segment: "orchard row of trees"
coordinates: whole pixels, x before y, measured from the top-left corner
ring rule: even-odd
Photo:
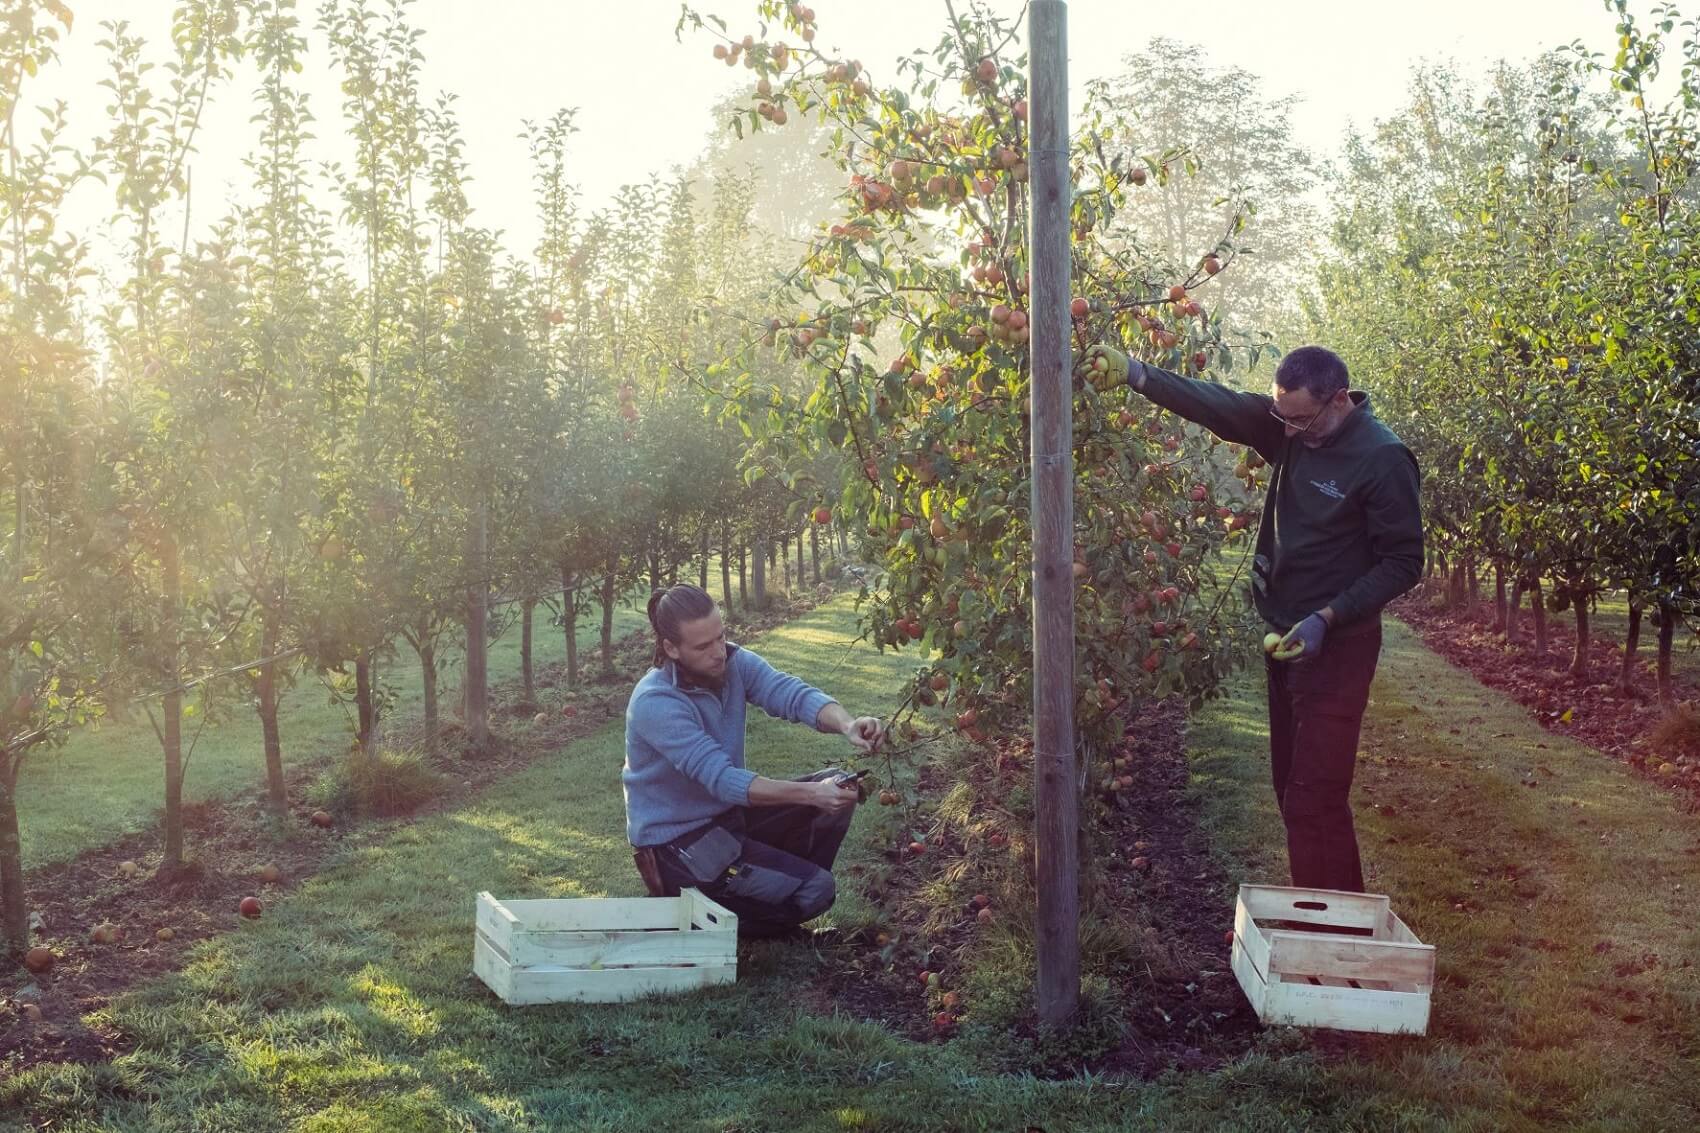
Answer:
[[[738,131],[783,137],[811,118],[827,125],[840,179],[836,221],[820,227],[750,346],[717,376],[731,416],[750,428],[757,467],[795,476],[833,455],[848,469],[836,502],[883,571],[866,596],[864,627],[879,646],[929,649],[904,710],[948,702],[953,725],[974,742],[1025,723],[1034,694],[1027,284],[1029,220],[1026,66],[1018,27],[982,13],[953,10],[939,42],[882,76],[823,44],[812,8],[761,0],[741,19],[687,10],[680,27],[693,29],[717,58],[752,71],[750,97],[733,122]],[[1179,426],[1123,388],[1100,389],[1077,377],[1072,456],[1076,525],[1077,722],[1086,752],[1105,755],[1093,783],[1111,792],[1132,784],[1110,759],[1126,707],[1177,692],[1196,699],[1211,694],[1232,663],[1234,629],[1244,617],[1243,584],[1217,557],[1229,539],[1244,540],[1260,471],[1207,435]],[[1140,121],[1125,83],[1097,87],[1071,147],[1075,344],[1117,340],[1156,363],[1199,376],[1253,366],[1268,340],[1238,332],[1211,308],[1236,273],[1249,211],[1244,183],[1218,172],[1214,184],[1231,189],[1227,203],[1201,209],[1185,182],[1211,165],[1190,145],[1147,148],[1155,132]],[[776,389],[763,370],[775,356],[799,360],[810,380],[795,393]],[[1147,85],[1176,103],[1179,83]],[[1234,135],[1249,166],[1257,143]]]
[[[1616,43],[1603,55],[1578,44],[1525,68],[1501,67],[1484,89],[1443,68],[1419,74],[1409,109],[1351,145],[1337,196],[1333,254],[1322,272],[1313,316],[1319,338],[1336,343],[1375,391],[1379,410],[1422,456],[1429,541],[1457,599],[1474,594],[1478,572],[1491,569],[1500,625],[1509,639],[1519,634],[1518,606],[1528,595],[1538,649],[1546,650],[1546,611],[1573,609],[1578,630],[1572,672],[1588,674],[1589,611],[1608,589],[1627,592],[1631,617],[1619,684],[1629,690],[1644,611],[1657,618],[1659,693],[1671,698],[1670,657],[1675,630],[1700,610],[1700,197],[1694,177],[1700,142],[1700,27],[1663,7],[1647,23],[1630,16],[1625,0],[1605,0],[1616,21]],[[1651,94],[1660,69],[1681,71],[1678,89],[1661,105]]]
[[[292,679],[316,673],[355,706],[358,756],[372,752],[386,695],[377,667],[404,645],[422,662],[427,736],[438,734],[438,681],[450,656],[463,653],[467,744],[478,749],[489,735],[484,649],[498,622],[523,621],[525,698],[532,698],[531,622],[541,608],[565,629],[569,683],[580,679],[576,629],[600,609],[605,666],[614,607],[635,583],[662,583],[720,556],[722,592],[764,601],[767,556],[794,537],[801,573],[805,500],[777,477],[745,481],[742,430],[705,410],[700,387],[660,377],[721,355],[734,326],[699,309],[704,293],[736,299],[762,289],[772,253],[751,223],[750,177],[723,174],[698,193],[685,180],[629,186],[609,211],[585,214],[569,180],[570,111],[526,126],[543,237],[522,263],[469,210],[461,128],[452,100],[421,89],[419,34],[400,5],[330,0],[310,29],[293,0],[193,0],[180,4],[163,61],[122,23],[103,28],[110,118],[91,147],[67,139],[64,107],[33,107],[29,87],[76,21],[64,4],[8,0],[0,17],[0,123],[4,123],[0,332],[0,940],[26,943],[16,790],[24,759],[120,703],[144,710],[159,739],[164,768],[164,868],[185,861],[181,807],[185,763],[208,716],[251,705],[259,717],[271,804],[286,806],[278,703]],[[249,192],[202,240],[187,239],[191,160],[205,107],[245,75],[255,82]],[[320,171],[310,155],[316,115],[298,86],[311,31],[327,46],[344,94],[335,128],[355,143],[351,166]],[[121,277],[95,290],[87,243],[57,226],[67,196],[104,185],[124,244]],[[780,358],[763,373],[781,387],[795,368]]]

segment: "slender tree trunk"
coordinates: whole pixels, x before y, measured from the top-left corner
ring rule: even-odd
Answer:
[[[747,584],[748,568],[748,544],[740,543],[737,549],[738,567],[738,596],[740,609],[748,609]]]
[[[723,607],[729,610],[732,605],[731,566],[731,557],[732,549],[730,545],[728,523],[723,519],[721,529],[721,537],[720,541],[721,551],[720,561],[723,598]]]
[[[796,590],[800,592],[804,589],[805,571],[805,542],[802,532],[799,528],[795,535],[796,551]]]
[[[434,754],[437,750],[440,714],[439,693],[439,669],[435,657],[435,644],[432,638],[422,635],[417,649],[422,671],[424,728],[427,751]]]
[[[700,538],[699,588],[706,592],[708,588],[710,570],[709,563],[711,546],[710,539],[710,523],[705,516],[701,523]]]
[[[1503,633],[1506,627],[1507,611],[1507,593],[1503,566],[1496,563],[1493,568],[1495,583],[1495,619],[1493,630],[1497,633]]]
[[[759,609],[765,609],[767,605],[766,582],[766,569],[769,564],[770,556],[769,549],[771,544],[764,539],[757,544],[752,571],[752,586],[754,606]]]
[[[369,755],[372,751],[376,727],[376,716],[373,683],[372,653],[364,653],[356,661],[356,696],[358,720],[357,745],[360,755]]]
[[[1629,604],[1629,616],[1622,661],[1619,672],[1617,684],[1619,695],[1630,698],[1634,693],[1634,672],[1638,658],[1638,653],[1643,607],[1642,603],[1632,599]]]
[[[783,589],[787,594],[792,590],[791,577],[789,543],[788,537],[782,536],[778,542],[780,571],[783,584]]]
[[[184,863],[184,837],[182,807],[183,778],[181,728],[183,692],[178,688],[164,694],[162,706],[162,743],[164,758],[165,786],[162,872],[169,874],[178,871]],[[181,607],[181,579],[177,546],[169,536],[163,540],[161,559],[165,594],[163,600],[165,651],[163,671],[174,686],[181,681],[181,649],[177,623]]]
[[[563,568],[562,572],[563,616],[567,663],[567,687],[571,689],[576,688],[579,682],[578,657],[576,634],[577,613],[576,604],[576,586],[571,585],[572,580],[567,570]]]
[[[1657,676],[1657,695],[1662,706],[1669,706],[1674,703],[1674,688],[1672,678],[1672,651],[1677,620],[1677,612],[1673,603],[1662,597],[1659,602],[1659,630],[1656,668]]]
[[[810,529],[810,545],[812,581],[817,584],[821,582],[821,560],[819,530],[818,526]]]
[[[1574,616],[1576,638],[1570,672],[1573,677],[1582,680],[1587,680],[1589,666],[1589,654],[1591,637],[1589,601],[1585,587],[1572,587],[1570,598]]]
[[[483,752],[489,741],[489,711],[487,621],[488,610],[487,511],[485,503],[480,500],[469,523],[468,535],[469,547],[468,561],[471,567],[472,580],[466,595],[465,719],[468,743],[474,751]]]
[[[533,662],[533,617],[537,599],[528,597],[522,603],[522,628],[521,653],[523,698],[526,703],[535,704],[535,692]]]
[[[661,560],[658,547],[652,545],[649,557],[649,571],[652,591],[662,589]]]
[[[278,717],[279,703],[276,674],[278,661],[262,666],[257,683],[257,711],[262,728],[263,748],[266,776],[268,805],[275,814],[281,816],[287,812],[287,793],[282,762]],[[261,657],[271,657],[277,651],[278,633],[275,616],[268,612],[262,620]]]
[[[612,628],[616,593],[616,575],[611,572],[605,576],[602,587],[601,598],[602,615],[601,630],[601,656],[603,673],[611,676],[614,672]]]
[[[21,856],[21,841],[16,795],[18,773],[25,752],[6,749],[0,753],[0,945],[0,954],[17,955],[29,947],[28,917]]]
[[[1468,601],[1473,611],[1480,600],[1480,581],[1477,564],[1473,552],[1465,552],[1464,563]]]
[[[839,554],[842,559],[848,559],[850,552],[848,538],[844,525],[839,525],[837,532],[837,537]]]
[[[1540,579],[1536,578],[1529,588],[1529,592],[1534,625],[1534,649],[1538,657],[1544,661],[1548,652],[1547,623],[1543,597],[1543,586]]]
[[[1504,631],[1507,644],[1514,644],[1519,641],[1520,635],[1519,613],[1523,591],[1523,579],[1514,577],[1507,609],[1507,615]]]
[[[1461,607],[1464,603],[1466,592],[1463,563],[1460,561],[1453,564],[1447,588],[1447,604],[1451,607],[1456,608]]]

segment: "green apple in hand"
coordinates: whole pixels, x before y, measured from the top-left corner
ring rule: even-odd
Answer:
[[[1087,350],[1084,359],[1084,365],[1093,386],[1101,391],[1110,389],[1128,381],[1129,363],[1126,355],[1108,346],[1094,345]]]
[[[1300,641],[1294,641],[1285,648],[1281,647],[1286,640],[1281,634],[1271,632],[1265,635],[1263,642],[1264,651],[1269,654],[1277,661],[1291,661],[1301,656],[1304,651],[1304,643]]]

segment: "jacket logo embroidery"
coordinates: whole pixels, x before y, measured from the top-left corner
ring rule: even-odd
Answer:
[[[1312,479],[1311,484],[1323,494],[1334,499],[1346,499],[1346,493],[1340,489],[1334,479],[1323,483]]]

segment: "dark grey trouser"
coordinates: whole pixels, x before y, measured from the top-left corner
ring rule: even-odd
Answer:
[[[655,858],[668,895],[675,895],[684,887],[694,887],[738,916],[740,936],[767,937],[782,935],[831,908],[837,891],[830,870],[854,814],[853,807],[834,815],[809,805],[734,807],[715,821],[741,841],[741,854],[717,879],[704,882],[692,874],[674,842],[656,848]],[[842,773],[836,768],[801,777],[798,781],[819,781]],[[684,845],[700,833],[694,831],[675,841]]]
[[[1379,622],[1325,640],[1323,651],[1315,660],[1296,663],[1266,659],[1273,786],[1286,829],[1291,876],[1293,886],[1363,892],[1364,882],[1349,797],[1354,774],[1361,724],[1383,640]]]

